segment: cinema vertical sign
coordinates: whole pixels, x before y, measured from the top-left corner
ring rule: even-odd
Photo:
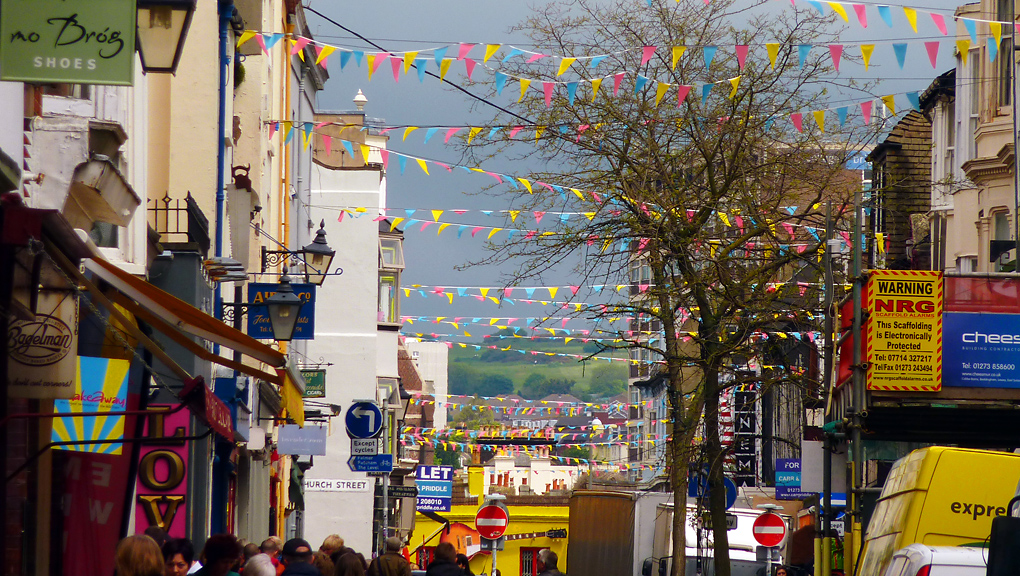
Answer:
[[[867,389],[879,391],[938,392],[941,388],[942,375],[943,303],[943,277],[940,271],[925,271],[874,270],[870,272],[867,290]]]

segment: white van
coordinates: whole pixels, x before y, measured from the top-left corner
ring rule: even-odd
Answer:
[[[973,547],[931,546],[914,543],[895,552],[883,576],[986,576],[988,549]]]

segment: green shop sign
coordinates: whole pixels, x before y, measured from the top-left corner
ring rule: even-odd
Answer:
[[[8,81],[121,85],[131,85],[133,77],[136,23],[136,0],[3,0],[0,10],[0,79]]]
[[[303,395],[304,398],[323,398],[327,395],[325,394],[326,376],[326,371],[321,368],[316,370],[300,370],[301,374],[305,382],[305,391]]]

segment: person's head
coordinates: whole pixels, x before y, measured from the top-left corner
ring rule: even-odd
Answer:
[[[260,551],[272,557],[275,557],[279,555],[281,547],[276,538],[270,537],[263,541],[260,546]]]
[[[320,550],[328,555],[331,555],[344,546],[344,539],[336,534],[331,534],[324,539],[320,548]]]
[[[555,552],[554,552],[549,549],[544,549],[539,552],[539,560],[545,569],[555,570],[557,569],[558,557]]]
[[[170,538],[166,530],[157,526],[150,526],[144,530],[144,534],[150,537],[156,542],[158,546],[162,547]]]
[[[287,541],[284,545],[282,551],[282,555],[284,563],[289,564],[302,562],[309,563],[312,561],[313,551],[310,545],[306,540],[298,538],[294,538]]]
[[[151,537],[144,535],[129,536],[120,541],[116,549],[115,565],[118,576],[162,576],[164,572],[163,556],[156,542]]]
[[[214,534],[206,542],[202,552],[204,572],[210,576],[224,576],[230,572],[232,567],[240,559],[242,552],[242,547],[235,536],[228,534]]]
[[[434,554],[435,559],[450,562],[454,562],[457,555],[456,550],[452,544],[448,542],[442,542],[437,545]]]
[[[244,561],[246,562],[256,555],[260,553],[260,549],[258,545],[254,543],[248,543],[244,545],[243,552]]]
[[[194,560],[194,549],[191,541],[185,538],[175,538],[167,541],[162,547],[162,553],[165,565],[165,576],[186,576],[192,565]]]
[[[350,553],[342,554],[337,558],[332,576],[365,576],[365,568],[362,560],[357,554],[352,552]]]
[[[318,570],[321,576],[332,576],[335,566],[329,555],[320,550],[313,553],[312,563]]]
[[[461,568],[466,571],[470,570],[469,559],[465,554],[457,554],[455,558],[455,563]]]
[[[270,556],[264,553],[260,553],[251,557],[246,563],[244,567],[244,572],[245,576],[276,576],[276,569]]]
[[[395,536],[392,536],[385,539],[385,552],[399,552],[403,546],[403,542],[400,538]]]
[[[776,568],[775,576],[788,576],[788,574],[787,570],[784,566],[780,566]]]

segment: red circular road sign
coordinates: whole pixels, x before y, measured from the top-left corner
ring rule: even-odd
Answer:
[[[759,515],[753,524],[753,535],[755,539],[761,546],[772,547],[778,546],[784,539],[786,535],[787,529],[785,522],[779,515],[769,512]]]
[[[508,512],[502,507],[492,504],[482,506],[478,511],[475,520],[476,529],[481,537],[492,540],[500,538],[505,532],[508,526],[509,520]]]

